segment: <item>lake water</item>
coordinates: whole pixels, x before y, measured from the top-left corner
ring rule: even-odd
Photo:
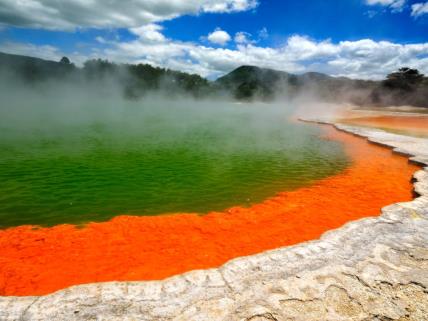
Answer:
[[[157,100],[144,103],[116,101],[105,102],[99,101],[90,106],[83,103],[63,103],[57,105],[40,101],[31,101],[26,107],[12,104],[1,109],[0,122],[0,227],[31,224],[48,226],[63,223],[81,224],[91,221],[105,221],[119,214],[146,215],[185,212],[205,213],[238,205],[246,206],[263,200],[280,191],[296,189],[343,170],[349,163],[339,142],[320,139],[321,128],[315,125],[299,123],[289,119],[292,113],[286,104],[242,104],[175,101],[167,103]]]

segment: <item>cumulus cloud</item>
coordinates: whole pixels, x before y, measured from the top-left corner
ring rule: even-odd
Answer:
[[[259,30],[255,38],[251,33],[250,33],[242,31],[236,33],[234,37],[234,40],[237,45],[251,44],[255,44],[265,39],[269,36],[268,32],[266,28],[262,28],[264,29]]]
[[[162,42],[166,40],[164,36],[161,32],[163,28],[162,26],[155,24],[148,24],[137,28],[133,28],[129,29],[132,33],[136,35],[142,40],[148,41],[151,42]]]
[[[40,58],[50,60],[59,60],[61,54],[57,48],[53,46],[49,45],[44,45],[38,46],[33,44],[27,43],[5,42],[0,45],[0,49],[2,52],[15,54],[20,55],[27,55],[32,52],[37,52],[37,56]]]
[[[378,5],[385,6],[390,8],[394,11],[402,11],[406,2],[406,0],[366,0],[366,4],[369,5]]]
[[[235,35],[234,39],[235,43],[240,44],[244,44],[251,43],[250,36],[251,38],[251,34],[250,34],[246,32],[237,32]]]
[[[117,42],[103,52],[105,56],[115,61],[138,63],[142,62],[199,74],[211,78],[224,74],[241,65],[254,65],[297,73],[301,73],[309,71],[319,71],[335,76],[345,76],[353,78],[376,79],[381,79],[387,74],[403,66],[418,68],[422,72],[428,74],[428,43],[412,44],[398,44],[386,41],[376,41],[369,39],[364,39],[356,41],[342,41],[334,44],[330,39],[318,41],[299,35],[295,35],[288,38],[283,45],[275,48],[258,46],[254,43],[238,43],[235,49],[205,46],[189,42],[182,42],[169,39],[162,41],[155,42],[142,38],[127,42]]]
[[[231,39],[231,37],[226,31],[222,30],[219,28],[217,28],[217,29],[208,35],[207,38],[211,43],[217,44],[223,46],[227,44]]]
[[[132,63],[147,63],[158,66],[199,74],[212,79],[224,74],[242,65],[253,65],[296,73],[301,73],[309,71],[317,71],[336,76],[344,76],[352,78],[373,79],[382,79],[387,74],[401,67],[406,66],[419,69],[423,73],[428,74],[428,43],[404,44],[399,44],[387,41],[376,41],[369,39],[363,39],[356,41],[343,41],[335,43],[328,39],[319,41],[300,35],[291,36],[279,47],[265,47],[259,46],[254,43],[239,43],[234,49],[201,45],[195,43],[178,41],[165,37],[160,26],[153,25],[146,28],[138,28],[134,31],[137,38],[131,41],[121,42],[117,40],[110,40],[97,52],[92,52],[89,57],[78,53],[73,53],[69,56],[71,60],[79,65],[87,58],[97,57],[117,62]],[[64,54],[54,47],[50,46],[38,46],[27,44],[0,43],[0,51],[30,55],[36,54],[47,59],[59,60]]]
[[[411,15],[415,17],[418,17],[425,14],[428,14],[428,2],[424,2],[426,3],[417,3],[413,4],[411,8],[412,10]]]
[[[0,11],[0,22],[5,25],[64,30],[71,30],[78,27],[113,28],[123,27],[128,28],[138,27],[145,24],[167,20],[186,14],[213,13],[227,13],[245,11],[255,8],[258,4],[258,0],[131,0],[111,0],[107,1],[99,0],[84,1],[80,0],[69,0],[65,1],[51,0],[25,0],[21,1],[11,0],[1,0]]]

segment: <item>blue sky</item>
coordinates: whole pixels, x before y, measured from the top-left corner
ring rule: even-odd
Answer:
[[[22,1],[0,0],[0,51],[41,57],[56,60],[65,54],[79,66],[88,58],[101,58],[119,62],[145,63],[197,73],[213,79],[243,64],[253,64],[298,73],[309,71],[320,71],[336,76],[377,79],[404,65],[414,67],[428,74],[428,0],[312,0],[298,1],[276,0],[135,0],[114,0],[107,3],[101,0],[84,1],[76,0],[63,1],[45,0]]]
[[[265,28],[269,29],[270,36],[264,44],[273,46],[283,41],[291,35],[298,34],[305,35],[320,40],[329,38],[336,42],[342,40],[356,40],[364,38],[369,38],[377,40],[389,40],[403,43],[428,41],[428,19],[421,17],[416,19],[410,15],[411,3],[416,3],[421,1],[408,1],[403,11],[394,13],[383,6],[368,6],[363,0],[310,0],[298,1],[276,0],[261,1],[257,9],[230,15],[220,15],[211,14],[200,17],[186,16],[164,23],[166,30],[165,34],[173,38],[191,41],[219,26],[233,34],[243,30],[255,35],[260,29]]]

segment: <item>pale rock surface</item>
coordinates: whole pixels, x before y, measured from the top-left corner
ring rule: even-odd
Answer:
[[[46,296],[36,297],[0,297],[0,321],[53,320],[122,320],[172,320],[176,321],[234,320],[259,321],[278,320],[310,321],[331,320],[370,321],[409,320],[428,321],[428,168],[415,173],[415,190],[420,196],[411,202],[396,204],[385,207],[379,217],[361,219],[324,234],[321,239],[233,260],[218,269],[191,272],[159,282],[115,282],[76,286]],[[411,160],[428,166],[428,139],[403,136],[382,131],[349,126],[337,125],[339,129],[356,134],[410,156]]]

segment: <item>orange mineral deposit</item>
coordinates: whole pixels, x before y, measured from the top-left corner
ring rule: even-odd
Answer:
[[[23,226],[0,230],[0,295],[43,295],[72,285],[105,281],[151,280],[163,278],[191,270],[216,267],[235,257],[248,255],[317,238],[327,230],[337,228],[350,221],[369,216],[379,215],[382,207],[389,204],[412,199],[411,176],[419,167],[408,163],[407,158],[393,153],[388,149],[369,143],[363,139],[327,127],[329,138],[341,141],[353,164],[339,174],[316,182],[312,185],[289,192],[283,192],[261,203],[247,208],[237,207],[221,212],[210,213],[206,215],[182,214],[149,217],[119,216],[107,222],[87,224],[83,229],[72,225],[61,225],[48,228],[36,228],[32,226]]]
[[[344,119],[344,122],[350,124],[366,126],[371,127],[376,127],[385,129],[396,130],[411,134],[415,134],[419,135],[428,136],[428,115],[421,115],[415,116],[401,116],[387,115],[359,117]]]

